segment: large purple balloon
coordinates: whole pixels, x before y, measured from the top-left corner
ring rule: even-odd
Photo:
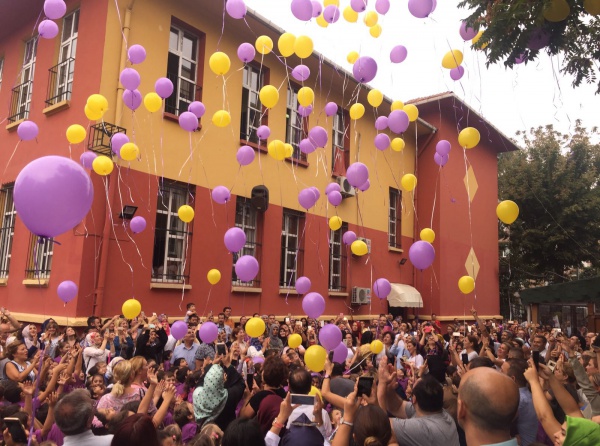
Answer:
[[[65,15],[67,8],[66,3],[62,0],[45,0],[43,9],[45,14],[48,18],[53,20],[57,20],[61,18]]]
[[[328,23],[334,23],[338,21],[340,17],[340,12],[338,7],[334,5],[328,5],[323,11],[323,19]]]
[[[21,140],[26,141],[31,140],[36,138],[39,132],[39,129],[36,123],[32,122],[34,121],[25,120],[18,125],[17,132]]]
[[[137,90],[124,90],[122,96],[125,106],[132,110],[136,110],[141,104],[143,99],[141,93]]]
[[[199,125],[198,117],[194,113],[187,111],[180,114],[179,119],[179,124],[181,128],[189,132],[195,131]]]
[[[155,83],[155,91],[161,98],[165,99],[171,96],[174,90],[174,87],[172,81],[165,77],[163,77],[158,79]]]
[[[383,278],[379,278],[374,282],[373,286],[373,290],[376,296],[381,299],[385,299],[390,294],[391,290],[391,284],[387,279]]]
[[[333,350],[339,345],[342,340],[342,334],[340,329],[334,324],[326,324],[319,332],[319,341],[322,346],[327,350]]]
[[[271,131],[269,127],[265,125],[262,125],[257,128],[256,133],[259,138],[259,139],[263,140],[263,141],[268,139],[271,133]]]
[[[435,258],[435,250],[431,243],[424,241],[420,240],[412,244],[409,250],[409,258],[414,266],[414,267],[418,269],[423,270],[429,267],[433,262]]]
[[[330,117],[336,114],[338,110],[338,105],[334,102],[328,102],[325,107],[325,110],[326,116]]]
[[[42,20],[38,26],[38,31],[39,37],[46,39],[52,39],[57,36],[59,29],[57,24],[51,20]]]
[[[357,236],[355,232],[351,231],[347,231],[343,234],[342,239],[345,245],[350,245],[355,241],[357,240]]]
[[[237,52],[238,57],[243,63],[247,63],[253,60],[255,56],[256,51],[253,45],[246,42],[239,45]]]
[[[388,125],[389,129],[395,133],[400,134],[406,131],[409,125],[410,120],[406,112],[402,110],[393,110],[388,117]]]
[[[390,146],[390,139],[388,135],[384,133],[379,133],[381,134],[376,135],[374,142],[375,146],[378,150],[382,150],[382,151],[386,149]]]
[[[311,282],[309,278],[304,276],[301,277],[300,277],[296,280],[295,287],[296,291],[300,294],[304,294],[308,293],[311,287]]]
[[[30,231],[37,236],[52,238],[70,230],[81,222],[91,208],[94,192],[93,186],[88,173],[76,162],[64,157],[56,156],[45,156],[34,160],[25,166],[17,176],[14,187],[14,204],[18,215]]]
[[[337,347],[333,350],[334,354],[333,355],[333,362],[336,363],[341,364],[345,364],[345,362],[348,356],[348,347],[342,342],[339,343]]]
[[[205,114],[206,109],[203,103],[199,101],[194,101],[188,105],[188,111],[192,113],[199,119]]]
[[[339,206],[342,202],[343,198],[340,192],[335,190],[330,192],[327,196],[329,203],[335,207]]]
[[[366,183],[369,178],[369,172],[367,167],[364,163],[356,162],[351,164],[347,170],[346,175],[347,179],[351,186],[358,188],[359,187]]]
[[[300,140],[299,147],[302,153],[308,154],[313,152],[318,148],[307,138]]]
[[[210,344],[216,340],[218,336],[218,329],[217,325],[212,322],[204,322],[199,329],[199,335],[202,342]]]
[[[434,156],[434,162],[441,167],[442,167],[448,162],[449,158],[449,154],[443,155],[438,154],[440,153],[435,153]]]
[[[368,0],[351,0],[350,3],[351,8],[355,11],[359,13],[360,13],[366,10],[367,6]]]
[[[84,168],[88,169],[92,169],[92,165],[93,161],[97,156],[97,154],[93,152],[89,151],[85,151],[80,157],[80,163]]]
[[[246,166],[252,163],[255,157],[255,152],[253,148],[249,146],[245,145],[240,147],[237,152],[236,157],[238,163],[242,166]]]
[[[391,50],[390,54],[390,58],[391,62],[396,63],[400,63],[404,61],[406,59],[407,55],[407,50],[405,46],[401,45],[397,45]]]
[[[463,66],[457,66],[459,67],[452,68],[450,71],[450,77],[455,81],[460,80],[463,76],[465,71]]]
[[[390,8],[390,1],[388,0],[377,0],[375,6],[376,11],[380,14],[383,15],[387,14]]]
[[[57,288],[57,293],[59,297],[63,302],[67,303],[73,300],[77,295],[78,291],[78,287],[76,283],[72,281],[68,280],[60,283]]]
[[[121,149],[124,144],[129,142],[130,140],[128,136],[126,134],[122,133],[116,133],[112,135],[111,140],[111,147],[112,151],[116,154],[119,154]]]
[[[248,282],[252,281],[257,275],[259,270],[259,264],[257,260],[253,257],[249,255],[244,255],[237,260],[235,264],[235,271],[237,276],[241,281]]]
[[[328,141],[328,133],[323,127],[319,126],[314,126],[316,127],[311,128],[308,134],[309,139],[314,146],[324,148]]]
[[[141,80],[139,73],[135,69],[131,68],[125,68],[120,74],[120,82],[125,88],[129,90],[133,90],[137,89],[140,84]]]
[[[129,61],[133,64],[139,64],[143,62],[146,58],[146,51],[143,46],[138,44],[133,44],[128,50],[128,57]]]
[[[321,3],[317,0],[311,0],[312,6],[312,17],[315,18],[319,17],[319,16],[322,12],[322,8],[323,10]]]
[[[226,247],[230,252],[234,253],[239,251],[245,246],[246,242],[246,234],[241,228],[237,227],[232,227],[225,232],[224,239],[224,243]]]
[[[341,188],[339,184],[335,182],[331,182],[333,183],[330,183],[326,186],[325,193],[327,195],[334,191],[340,192],[341,190]]]
[[[304,296],[302,303],[302,307],[306,315],[311,318],[315,319],[321,316],[325,309],[325,301],[321,294],[315,292],[311,292]]]
[[[387,127],[388,129],[388,117],[386,116],[381,116],[377,118],[375,122],[375,129],[381,131],[386,129]]]
[[[372,58],[367,56],[362,56],[357,59],[353,66],[353,74],[356,80],[362,83],[367,83],[374,79],[377,73],[377,65],[376,61]]]
[[[313,16],[313,3],[309,0],[292,0],[291,5],[291,9],[292,13],[298,20],[305,21],[309,21]]]
[[[436,152],[442,156],[449,154],[451,150],[451,144],[449,141],[445,140],[440,140],[436,145]]]
[[[230,200],[231,196],[230,192],[228,188],[224,186],[217,186],[212,190],[211,195],[212,199],[217,203],[220,204],[224,204],[228,201]]]
[[[460,36],[466,41],[471,40],[477,35],[477,31],[475,31],[472,27],[468,26],[466,21],[462,21],[459,31]]]
[[[311,208],[315,205],[318,198],[315,193],[311,188],[305,188],[299,193],[298,197],[298,201],[301,206],[307,210]]]
[[[232,18],[237,19],[241,19],[245,17],[247,10],[246,6],[243,0],[228,0],[226,3],[226,11]]]
[[[308,66],[304,65],[300,64],[302,65],[297,65],[292,71],[291,73],[293,78],[298,81],[302,82],[308,79],[310,75],[310,70]]]
[[[145,218],[141,216],[137,216],[132,218],[129,225],[132,232],[135,234],[143,232],[145,229],[147,224]]]
[[[433,0],[408,0],[408,7],[409,11],[414,17],[419,18],[425,18],[433,11],[434,7]]]
[[[170,332],[172,335],[176,340],[180,340],[184,338],[187,333],[188,329],[188,328],[187,324],[183,321],[179,320],[173,323],[170,328]]]

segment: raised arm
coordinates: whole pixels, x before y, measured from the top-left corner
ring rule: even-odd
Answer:
[[[14,328],[16,330],[20,329],[22,325],[10,312],[9,310],[5,309],[1,312],[8,320]]]
[[[553,438],[555,433],[561,429],[560,423],[555,419],[551,408],[547,400],[544,395],[544,392],[540,383],[537,371],[535,367],[530,366],[525,372],[524,375],[530,385],[535,412],[544,430],[549,437]]]
[[[481,331],[482,337],[489,337],[490,335],[485,324],[483,322],[479,317],[477,312],[474,306],[472,306],[471,311],[472,315],[475,320],[477,324],[477,325]]]
[[[333,369],[333,365],[327,357],[325,365],[325,377],[322,382],[321,395],[322,393],[323,398],[334,406],[341,409],[344,407],[345,398],[331,392],[330,387],[330,383],[331,379],[330,376]]]
[[[138,413],[147,414],[155,392],[158,382],[157,378],[156,373],[153,369],[148,369],[147,378],[149,385],[148,389],[145,394],[139,405],[138,409]]]
[[[580,418],[583,417],[578,404],[569,393],[566,389],[563,384],[559,382],[547,366],[543,364],[539,364],[540,374],[544,379],[547,379],[557,401],[567,416]],[[534,362],[531,359],[530,364]]]

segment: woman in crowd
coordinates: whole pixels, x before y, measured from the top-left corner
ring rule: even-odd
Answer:
[[[7,348],[7,356],[10,361],[6,363],[5,372],[7,378],[16,382],[31,381],[35,381],[38,371],[40,356],[40,351],[38,350],[33,357],[31,363],[28,359],[28,350],[25,344],[19,341],[13,341]]]
[[[283,349],[284,345],[282,341],[279,336],[280,332],[280,323],[275,323],[270,326],[269,335],[269,342],[268,349],[275,349],[279,351],[280,354]]]

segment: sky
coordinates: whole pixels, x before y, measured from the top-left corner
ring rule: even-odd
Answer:
[[[245,0],[246,5],[281,28],[296,35],[306,35],[312,38],[316,50],[350,72],[353,66],[345,60],[349,51],[357,51],[360,55],[373,57],[378,63],[377,77],[369,84],[394,100],[406,101],[442,92],[452,91],[510,138],[515,136],[515,132],[550,124],[563,133],[570,134],[575,126],[575,120],[580,119],[588,129],[598,124],[594,117],[600,101],[600,96],[595,95],[596,85],[584,84],[576,88],[572,87],[572,78],[559,72],[560,56],[550,56],[541,51],[538,60],[507,69],[501,64],[486,67],[484,52],[470,49],[470,42],[465,42],[458,33],[462,19],[468,16],[468,11],[457,7],[458,0],[438,0],[436,9],[427,19],[417,19],[409,13],[406,0],[390,0],[391,8],[387,14],[378,18],[383,31],[379,38],[373,38],[363,20],[363,12],[356,23],[347,23],[343,17],[326,28],[320,27],[314,19],[309,22],[298,21],[291,12],[289,0]],[[449,71],[441,66],[443,55],[452,49],[460,49],[464,54],[465,75],[457,83],[450,78]],[[389,57],[390,50],[397,45],[404,45],[408,51],[407,59],[399,64],[391,64]],[[340,11],[350,4],[350,0],[340,0]],[[375,0],[369,0],[367,10],[374,10]]]

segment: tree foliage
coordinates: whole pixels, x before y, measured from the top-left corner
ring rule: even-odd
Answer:
[[[503,62],[505,66],[512,68],[520,58],[526,63],[536,59],[540,51],[544,51],[551,55],[562,54],[560,71],[573,76],[573,86],[579,86],[583,80],[592,83],[598,83],[598,68],[600,60],[600,20],[587,12],[591,4],[600,8],[600,0],[568,0],[570,12],[567,18],[560,22],[549,22],[544,17],[544,12],[554,0],[461,0],[459,7],[471,9],[473,13],[465,20],[476,30],[484,30],[480,39],[474,46],[486,52],[488,64]],[[545,35],[549,44],[540,50],[531,48],[531,39]],[[600,84],[598,84],[596,93],[600,93]]]

